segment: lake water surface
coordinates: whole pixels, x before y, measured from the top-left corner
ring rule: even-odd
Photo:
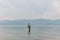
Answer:
[[[31,25],[31,32],[32,33],[28,34],[28,29],[27,25],[0,25],[0,40],[60,40],[60,25]]]

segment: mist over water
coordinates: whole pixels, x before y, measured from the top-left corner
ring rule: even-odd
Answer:
[[[27,25],[0,25],[0,40],[60,40],[60,25],[31,25],[31,32],[32,33],[28,34],[28,29]]]

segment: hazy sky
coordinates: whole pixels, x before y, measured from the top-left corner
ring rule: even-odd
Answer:
[[[60,19],[60,0],[0,0],[0,20],[4,20],[9,19],[7,20],[16,19]]]

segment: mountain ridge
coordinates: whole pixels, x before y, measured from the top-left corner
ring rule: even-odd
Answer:
[[[24,19],[26,20],[22,20],[18,19],[20,20],[0,20],[0,25],[19,25],[28,24],[30,21],[31,24],[35,24],[44,25],[60,25],[60,19],[56,20],[43,19],[39,19],[31,20]]]

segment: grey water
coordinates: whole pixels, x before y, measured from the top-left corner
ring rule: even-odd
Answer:
[[[31,32],[32,33],[28,34],[28,29],[27,25],[0,25],[0,40],[60,40],[60,25],[31,25]]]

